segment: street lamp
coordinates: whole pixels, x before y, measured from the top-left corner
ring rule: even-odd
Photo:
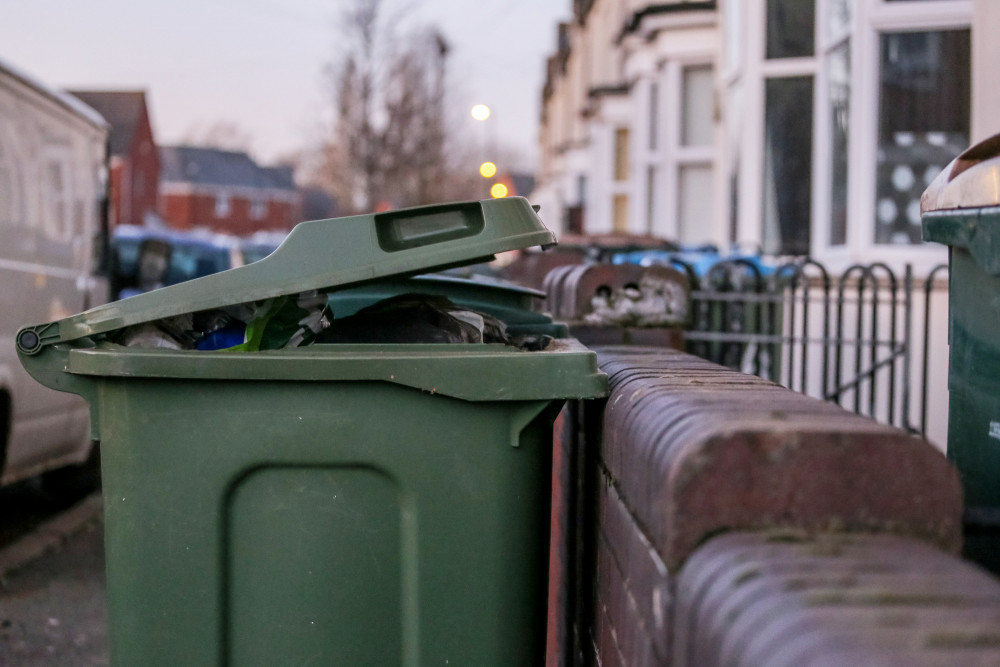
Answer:
[[[484,127],[489,140],[485,144],[487,145],[488,155],[496,159],[497,149],[497,123],[495,119]],[[473,119],[480,122],[484,122],[491,118],[491,108],[484,104],[476,104],[471,108],[470,113]],[[483,178],[490,179],[497,175],[498,169],[497,164],[489,159],[480,163],[479,172]],[[494,198],[502,198],[508,196],[508,188],[502,183],[496,182],[490,189],[490,195]]]
[[[480,165],[479,170],[480,175],[484,178],[490,178],[494,176],[497,172],[497,168],[496,164],[490,161],[486,161]]]
[[[486,121],[490,116],[491,110],[486,104],[476,104],[471,109],[471,114],[474,119],[478,121]]]

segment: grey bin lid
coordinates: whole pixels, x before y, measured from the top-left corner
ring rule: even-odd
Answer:
[[[928,187],[921,197],[921,213],[968,208],[978,208],[1000,206],[1000,133],[969,148],[949,164]]]
[[[58,321],[25,327],[17,334],[17,347],[22,354],[33,355],[50,345],[96,336],[130,326],[183,314],[315,290],[328,290],[395,276],[410,276],[491,259],[497,253],[537,246],[555,245],[555,237],[542,223],[532,206],[522,196],[502,199],[462,202],[300,223],[270,256],[251,264],[104,305]]]

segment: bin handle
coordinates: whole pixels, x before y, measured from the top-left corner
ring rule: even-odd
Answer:
[[[24,327],[18,333],[16,337],[16,344],[19,351],[24,354],[29,356],[37,354],[43,347],[59,340],[59,326],[57,321],[44,324]]]

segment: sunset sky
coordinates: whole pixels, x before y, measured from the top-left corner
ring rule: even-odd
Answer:
[[[176,0],[154,3],[131,0],[37,0],[5,3],[0,24],[0,59],[54,87],[85,89],[146,89],[158,143],[178,143],[195,131],[218,122],[233,123],[252,138],[252,152],[259,160],[272,160],[300,148],[321,131],[331,97],[323,74],[337,53],[338,19],[347,4],[345,0]],[[534,154],[540,93],[545,58],[555,47],[556,23],[570,14],[571,0],[384,0],[405,26],[438,25],[453,47],[449,61],[455,122],[468,123],[468,131],[482,137],[488,128],[475,126],[467,110],[480,101],[492,107],[490,134],[531,158]]]

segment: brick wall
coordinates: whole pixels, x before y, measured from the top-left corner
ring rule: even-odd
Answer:
[[[251,201],[249,197],[233,194],[229,196],[229,212],[222,216],[217,215],[215,194],[202,193],[184,193],[164,192],[161,196],[160,214],[176,229],[190,229],[196,227],[211,228],[213,231],[241,236],[252,234],[257,231],[282,230],[289,230],[301,220],[301,208],[300,203],[274,199],[268,200],[266,209],[262,215],[256,217],[251,214]]]
[[[148,115],[143,112],[136,126],[128,161],[129,176],[128,181],[130,191],[122,195],[130,197],[129,210],[132,224],[141,225],[147,212],[156,213],[157,205],[160,169],[158,152],[153,137]]]
[[[805,665],[1000,665],[1000,582],[985,571],[923,541],[886,534],[825,534],[810,536],[795,532],[731,533],[715,538],[693,553],[677,578],[672,665],[797,667]]]
[[[946,620],[948,599],[965,610],[956,619],[972,628],[994,616],[998,581],[956,557],[961,543],[961,488],[955,471],[935,448],[925,441],[752,376],[739,374],[686,354],[661,348],[599,348],[600,364],[612,381],[606,405],[575,405],[561,436],[563,479],[564,545],[554,573],[564,604],[550,621],[550,665],[611,665],[812,664],[744,658],[740,648],[712,663],[694,648],[752,641],[753,631],[736,637],[727,612],[703,623],[700,605],[707,599],[686,589],[695,578],[717,592],[716,602],[727,600],[752,577],[739,568],[741,548],[773,555],[770,580],[777,608],[753,607],[757,599],[752,593],[738,611],[763,622],[781,616],[794,625],[799,610],[818,600],[871,598],[885,603],[888,614],[897,600],[926,598],[928,611],[918,612],[920,631],[893,630],[880,634],[834,610],[810,616],[819,644],[851,652],[855,644],[885,653],[918,643],[967,645],[980,635],[950,635],[956,624]],[[821,571],[836,549],[850,553],[850,567]],[[792,576],[807,571],[818,572],[815,588],[828,597],[809,597],[809,584]],[[1000,648],[996,634],[980,636],[982,656]],[[938,586],[922,589],[913,582],[936,573]],[[938,654],[930,651],[905,664],[931,664]],[[719,552],[710,575],[700,559]],[[798,597],[779,594],[783,587],[802,592]],[[817,660],[838,654],[810,650]],[[841,664],[882,664],[863,660]]]

